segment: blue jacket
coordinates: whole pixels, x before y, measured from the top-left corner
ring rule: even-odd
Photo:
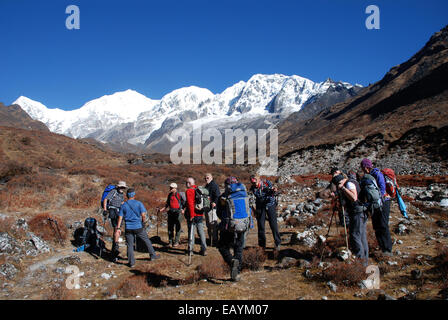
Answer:
[[[386,185],[384,176],[378,168],[375,168],[371,170],[370,175],[371,175],[376,179],[378,186],[380,189],[381,194],[384,195],[386,194]]]

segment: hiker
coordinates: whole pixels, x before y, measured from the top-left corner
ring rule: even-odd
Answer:
[[[112,190],[108,193],[103,202],[103,216],[109,218],[112,226],[114,230],[113,242],[111,251],[112,253],[112,259],[115,263],[117,261],[119,253],[119,247],[118,242],[119,238],[117,234],[118,215],[121,207],[124,202],[124,191],[127,187],[125,181],[119,181],[115,189]]]
[[[333,177],[332,182],[337,188],[344,200],[344,207],[349,217],[350,224],[349,225],[349,238],[350,248],[352,252],[357,258],[361,259],[362,262],[366,267],[368,264],[369,251],[367,238],[366,227],[368,218],[366,213],[364,212],[364,208],[358,199],[358,195],[360,194],[361,190],[359,183],[354,179],[350,178],[346,178],[342,173]]]
[[[345,205],[344,203],[345,199],[342,195],[339,189],[334,184],[331,180],[330,183],[327,188],[328,189],[330,190],[330,194],[332,199],[336,199],[335,200],[336,205],[339,200],[339,206],[335,205],[337,206],[336,207],[341,207]],[[343,220],[345,217],[345,225],[348,226],[350,225],[349,216],[347,212],[346,211],[344,217],[343,215],[343,211],[339,208],[338,209],[339,226],[344,226],[344,220]],[[339,168],[335,167],[333,167],[330,172],[332,178],[341,174],[345,177],[343,178],[348,178]]]
[[[185,211],[185,200],[182,196],[177,190],[178,187],[176,183],[171,183],[169,187],[170,191],[168,194],[165,207],[161,209],[158,209],[160,213],[168,211],[168,229],[169,245],[172,247],[177,247],[179,244],[181,232],[181,222],[182,216]],[[175,230],[175,236],[173,235]]]
[[[390,203],[390,198],[386,197],[386,185],[384,176],[379,169],[375,168],[370,160],[366,158],[361,161],[361,168],[364,174],[365,174],[363,179],[369,178],[365,176],[368,175],[374,178],[375,187],[379,190],[382,204],[376,208],[371,208],[370,212],[372,220],[372,224],[376,237],[378,243],[384,255],[388,256],[392,256],[392,244],[389,227]],[[365,184],[369,181],[364,180]]]
[[[258,230],[258,245],[265,249],[266,247],[265,225],[265,221],[267,217],[273,235],[275,246],[275,251],[279,252],[281,243],[281,238],[278,230],[276,209],[277,205],[276,192],[277,191],[269,180],[263,180],[258,176],[253,175],[250,177],[251,185],[250,191],[255,195],[256,201],[256,208],[255,215],[257,220]]]
[[[191,228],[196,228],[198,234],[201,242],[201,246],[200,255],[207,256],[206,250],[207,248],[203,222],[203,214],[200,210],[196,209],[196,203],[197,187],[194,178],[189,177],[186,182],[186,188],[187,186],[186,195],[186,199],[187,203],[185,213],[185,217],[187,221],[189,233],[189,238],[188,251],[193,251],[194,244],[195,242],[194,231],[195,230]]]
[[[205,188],[208,190],[210,199],[210,210],[206,210],[205,213],[206,224],[209,238],[211,246],[216,246],[218,239],[218,217],[216,212],[217,208],[217,203],[220,196],[220,192],[219,187],[213,179],[212,173],[207,173],[204,178],[206,182]]]
[[[242,258],[246,231],[249,229],[250,219],[250,211],[248,194],[244,185],[238,182],[237,178],[233,177],[228,177],[225,182],[225,191],[219,198],[217,214],[221,221],[219,225],[220,233],[218,245],[219,250],[224,260],[229,266],[231,270],[231,279],[238,282],[240,278],[239,274],[241,270],[242,262]],[[229,251],[233,247],[233,256]]]
[[[145,244],[150,256],[150,261],[160,258],[160,255],[157,255],[147,234],[144,230],[143,226],[146,220],[146,214],[147,212],[142,202],[135,200],[136,193],[134,189],[130,188],[127,192],[127,196],[128,200],[120,207],[117,229],[117,238],[121,233],[121,229],[122,221],[125,220],[125,236],[127,244],[127,248],[128,266],[132,268],[135,264],[134,251],[134,241],[137,237]]]

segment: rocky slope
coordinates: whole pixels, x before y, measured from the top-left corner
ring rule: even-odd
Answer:
[[[24,129],[33,130],[49,131],[45,124],[39,121],[32,119],[20,106],[15,104],[10,106],[6,106],[0,102],[0,126],[12,127]]]
[[[391,167],[400,172],[429,174],[448,173],[446,132],[448,123],[448,82],[446,81],[448,73],[448,26],[434,35],[424,47],[408,61],[391,69],[382,80],[363,90],[360,95],[344,103],[337,104],[320,112],[312,119],[305,117],[300,113],[293,114],[279,125],[280,138],[281,174],[300,174],[319,171],[327,172],[329,167],[336,166],[358,168],[361,157],[369,157],[379,165]]]

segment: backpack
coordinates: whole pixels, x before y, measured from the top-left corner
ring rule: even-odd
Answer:
[[[77,229],[74,234],[75,241],[74,242],[75,246],[79,249],[75,251],[82,251],[88,249],[94,250],[95,249],[99,249],[101,245],[100,240],[99,233],[97,230],[97,219],[90,217],[84,221],[84,227]]]
[[[209,190],[202,186],[200,186],[195,189],[195,210],[201,213],[202,213],[206,212],[210,210],[210,207]]]
[[[386,168],[381,171],[383,174],[385,179],[386,187],[386,192],[392,199],[396,198],[397,189],[399,188],[394,170],[393,170],[389,168]]]
[[[245,232],[249,228],[250,224],[250,215],[249,198],[246,189],[244,185],[240,183],[236,183],[228,186],[228,194],[226,200],[227,223],[225,227],[226,230],[232,232]]]
[[[169,196],[169,205],[170,209],[181,211],[183,207],[183,200],[181,196],[177,191],[174,195],[170,193]]]
[[[375,178],[369,174],[365,174],[365,175],[361,181],[361,191],[363,192],[365,203],[366,201],[369,206],[372,206],[372,209],[378,209],[382,208],[383,203],[383,199]]]
[[[111,191],[116,189],[116,186],[111,184],[107,186],[103,192],[100,205],[102,208],[105,199]]]

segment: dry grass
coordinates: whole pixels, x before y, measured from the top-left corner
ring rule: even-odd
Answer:
[[[197,266],[196,271],[198,275],[198,280],[207,279],[215,279],[223,277],[228,274],[229,270],[228,266],[221,257],[207,257],[204,262]]]
[[[66,202],[65,201],[65,206],[71,208],[91,208],[99,204],[101,198],[102,190],[91,183],[82,183],[78,190],[78,191],[70,193]]]
[[[440,244],[436,247],[437,252],[437,256],[435,258],[436,266],[434,270],[440,273],[441,279],[442,281],[448,285],[448,246],[447,246]]]
[[[124,297],[126,298],[135,297],[139,295],[149,295],[151,292],[151,287],[148,283],[146,275],[143,274],[139,275],[133,275],[125,279],[121,282],[116,290],[117,297]]]
[[[73,290],[71,290],[66,287],[64,282],[63,282],[51,287],[44,296],[45,301],[46,300],[74,300],[75,298],[73,292]]]
[[[321,275],[321,279],[325,281],[331,281],[338,285],[341,285],[347,287],[353,287],[357,286],[360,281],[366,279],[366,269],[360,262],[356,261],[351,263],[343,262],[333,262],[332,266],[324,270]]]
[[[28,223],[30,230],[42,239],[56,243],[60,243],[66,240],[68,235],[68,231],[66,226],[64,222],[59,218],[55,216],[48,213],[42,213],[33,217]],[[57,226],[53,221],[52,223],[49,219],[57,220]]]
[[[259,247],[248,247],[243,250],[242,270],[245,269],[256,271],[261,269],[267,258],[267,256],[263,249]]]

